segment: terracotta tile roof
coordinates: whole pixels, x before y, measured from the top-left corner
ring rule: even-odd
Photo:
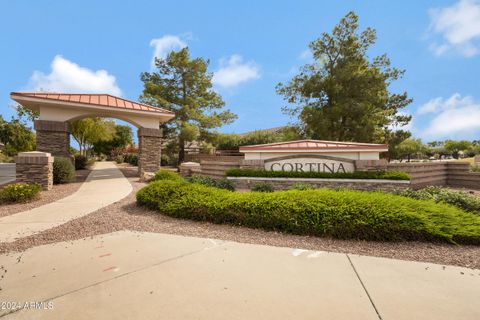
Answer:
[[[326,140],[300,140],[296,141],[291,141],[267,144],[244,146],[240,147],[240,152],[249,151],[273,151],[302,150],[333,150],[337,149],[342,150],[349,150],[368,149],[381,151],[382,150],[386,151],[388,149],[387,145],[383,144],[358,143],[352,142],[324,141]]]
[[[141,103],[121,98],[107,94],[78,94],[56,93],[46,93],[24,92],[12,92],[10,97],[25,97],[36,98],[48,101],[48,100],[61,101],[73,103],[78,103],[92,105],[134,110],[152,112],[174,114],[170,111],[165,109],[155,107]]]

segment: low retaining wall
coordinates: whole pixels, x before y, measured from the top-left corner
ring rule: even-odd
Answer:
[[[316,188],[345,188],[364,191],[375,191],[373,190],[390,191],[410,188],[410,181],[402,180],[365,179],[328,179],[306,178],[280,178],[246,177],[226,177],[235,184],[235,188],[239,190],[250,190],[256,183],[270,183],[277,190],[285,190],[297,183],[307,183],[312,185]]]
[[[427,186],[446,186],[448,177],[448,162],[428,162],[426,163],[408,163],[388,164],[387,169],[389,171],[399,171],[408,173],[411,177],[411,183],[413,188],[419,188]]]
[[[480,173],[470,172],[470,164],[466,162],[449,161],[439,162],[403,163],[394,163],[386,164],[386,162],[381,160],[357,160],[355,163],[356,170],[365,171],[377,170],[400,171],[408,173],[411,176],[410,187],[416,189],[428,186],[449,186],[461,188],[480,189]],[[229,156],[221,156],[201,155],[209,158],[205,160],[200,160],[200,164],[194,169],[185,168],[183,175],[190,175],[195,174],[209,176],[215,178],[225,178],[225,169],[234,168],[263,169],[264,165],[263,160],[243,160],[243,157]],[[180,167],[182,172],[182,164]],[[342,186],[346,186],[343,182]],[[329,185],[321,185],[326,187]]]
[[[411,177],[411,184],[412,188],[421,188],[427,186],[449,186],[461,188],[465,188],[480,189],[480,173],[470,172],[470,164],[466,162],[461,162],[452,161],[448,162],[415,163],[393,164],[388,164],[388,170],[393,171],[401,171],[409,173]]]

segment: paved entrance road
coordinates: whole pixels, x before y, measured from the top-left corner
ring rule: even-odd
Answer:
[[[137,233],[125,231],[71,242],[35,247],[24,252],[8,256],[0,256],[1,263],[7,271],[1,282],[0,301],[52,301],[52,310],[21,310],[4,315],[4,319],[234,319],[381,319],[463,319],[480,319],[480,271],[463,268],[352,255],[244,244],[207,239],[148,233]]]
[[[0,218],[0,242],[11,242],[18,238],[25,237],[39,232],[65,223],[73,219],[83,216],[124,198],[132,191],[132,186],[119,169],[112,162],[96,162],[93,167],[92,171],[79,189],[74,194],[54,202],[26,211]]]

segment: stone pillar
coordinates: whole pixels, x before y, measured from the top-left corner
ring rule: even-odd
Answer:
[[[179,167],[180,171],[180,175],[183,177],[190,177],[197,174],[201,174],[201,167],[200,163],[192,162],[182,162]]]
[[[142,127],[138,129],[139,153],[139,172],[141,180],[148,180],[156,172],[160,169],[161,143],[162,132],[160,129],[144,128]]]
[[[43,120],[35,120],[36,140],[36,151],[48,152],[55,156],[60,156],[69,158],[73,159],[73,157],[70,153],[70,126],[68,122],[64,122]]]
[[[54,157],[49,153],[35,151],[31,152],[21,152],[15,157],[16,169],[16,182],[23,183],[37,183],[41,185],[44,190],[51,190],[53,185],[53,165]]]

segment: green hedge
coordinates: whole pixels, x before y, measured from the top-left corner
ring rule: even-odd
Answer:
[[[0,203],[10,203],[27,202],[32,200],[38,197],[40,192],[42,188],[39,184],[35,184],[15,183],[16,184],[11,184],[4,187],[0,189]]]
[[[304,178],[329,178],[352,179],[378,179],[401,180],[410,180],[410,176],[406,173],[402,172],[390,171],[357,171],[350,173],[335,173],[313,172],[301,172],[273,171],[269,171],[258,169],[243,169],[234,168],[226,170],[226,176],[237,177],[261,177]]]
[[[480,244],[480,217],[446,204],[436,203],[430,200],[418,200],[380,192],[366,192],[342,190],[338,191],[324,189],[300,191],[294,190],[269,193],[253,192],[243,193],[231,192],[201,185],[178,181],[157,181],[146,186],[137,193],[137,202],[169,216],[220,223],[227,223],[307,235],[324,236],[338,238],[352,238],[370,240],[430,240]]]

